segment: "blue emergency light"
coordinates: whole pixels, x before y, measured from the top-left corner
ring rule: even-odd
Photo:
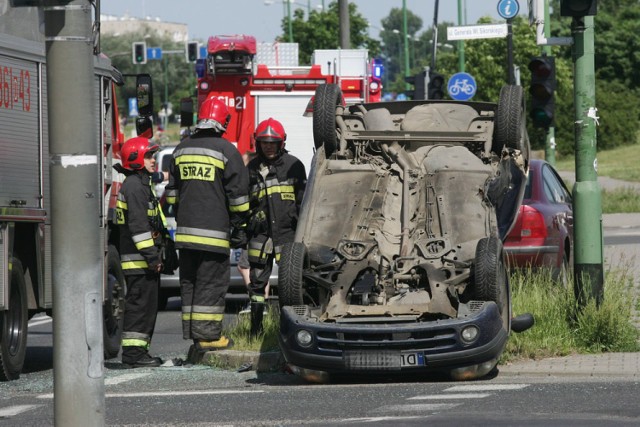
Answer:
[[[206,59],[202,58],[201,59],[197,59],[195,65],[195,72],[198,78],[202,78],[205,76],[206,68]]]
[[[381,78],[382,74],[383,74],[384,68],[383,63],[381,59],[373,59],[372,72],[373,76],[376,78]]]

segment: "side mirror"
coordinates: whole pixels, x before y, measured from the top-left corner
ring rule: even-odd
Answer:
[[[149,117],[153,115],[153,95],[152,80],[150,74],[140,74],[136,76],[136,93],[139,115],[145,117]]]
[[[193,98],[182,98],[180,104],[180,121],[181,127],[191,127],[194,121],[193,116],[194,111],[193,106]]]
[[[143,116],[141,115],[136,118],[135,126],[136,124],[136,134],[143,137],[150,138],[149,139],[153,137],[153,127],[151,119],[149,116]]]

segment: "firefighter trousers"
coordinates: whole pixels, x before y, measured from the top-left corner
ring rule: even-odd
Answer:
[[[265,290],[270,278],[273,268],[273,264],[275,260],[275,253],[272,253],[266,256],[266,263],[260,263],[250,262],[250,280],[249,291],[252,301],[264,302],[265,294]]]
[[[150,271],[144,274],[126,275],[127,290],[123,323],[122,343],[122,358],[124,363],[133,363],[147,353],[155,327],[158,309],[158,297],[160,281],[160,274]]]
[[[221,336],[223,319],[225,307],[225,296],[230,282],[229,255],[197,250],[181,249],[179,258],[180,264],[180,283],[182,302],[182,316],[183,338],[188,339],[210,341],[218,340]]]

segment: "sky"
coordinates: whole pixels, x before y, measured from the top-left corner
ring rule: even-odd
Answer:
[[[281,33],[281,21],[286,11],[283,0],[102,0],[101,4],[101,13],[110,15],[143,18],[159,19],[166,22],[183,23],[187,24],[190,38],[205,41],[209,36],[216,35],[245,34],[254,36],[258,42],[271,42]],[[357,5],[358,12],[371,22],[370,36],[378,38],[380,23],[389,13],[392,8],[401,8],[403,0],[348,0]],[[498,0],[460,0],[464,10],[466,4],[466,23],[473,26],[481,16],[489,16],[502,22],[497,11]],[[433,24],[435,0],[406,0],[406,8],[423,19],[423,31]],[[448,21],[458,24],[457,0],[439,0],[438,22]],[[293,0],[292,9],[301,8],[306,11],[308,4],[312,8],[327,6],[332,0]],[[520,14],[526,14],[526,0],[519,0]]]

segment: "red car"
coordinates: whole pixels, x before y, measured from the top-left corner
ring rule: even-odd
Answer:
[[[570,193],[560,176],[550,164],[543,160],[531,159],[528,180],[523,201],[513,228],[508,235],[504,243],[504,248],[508,261],[508,265],[512,268],[551,269],[555,280],[566,284],[573,264],[573,221],[572,198]]]

